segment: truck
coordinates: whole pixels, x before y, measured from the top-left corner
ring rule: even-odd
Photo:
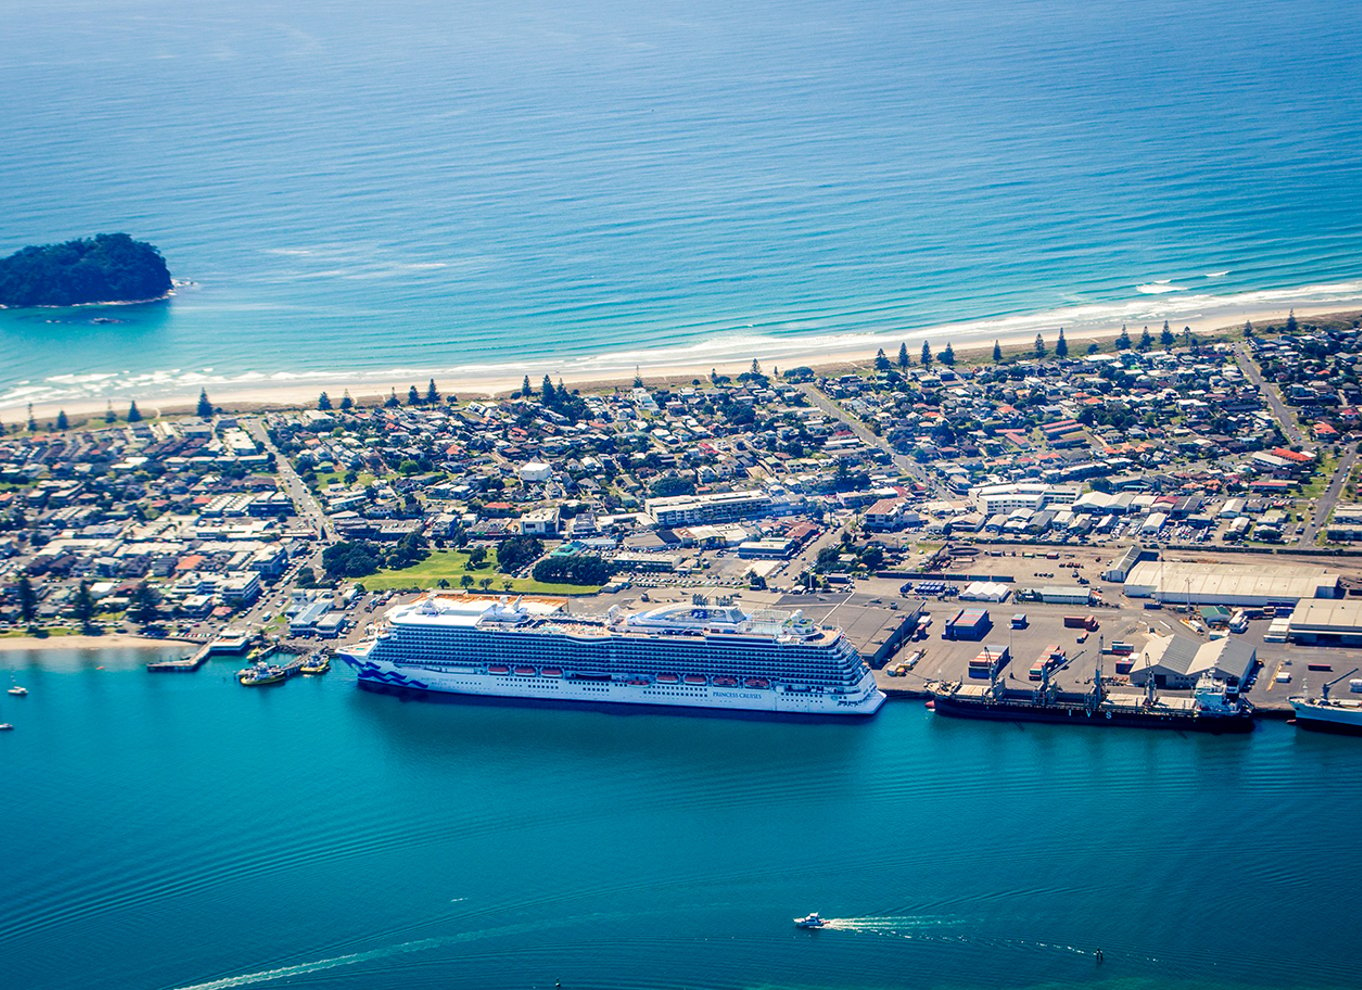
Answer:
[[[1065,628],[1070,628],[1083,629],[1089,631],[1094,631],[1099,627],[1099,623],[1095,615],[1089,614],[1085,616],[1081,615],[1066,615],[1063,619],[1063,624]]]

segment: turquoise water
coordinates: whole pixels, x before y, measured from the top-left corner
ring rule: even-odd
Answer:
[[[5,797],[0,942],[6,986],[27,988],[322,987],[636,988],[1355,987],[1358,742],[1265,724],[1248,739],[936,720],[917,703],[890,703],[871,721],[800,724],[742,719],[409,702],[358,691],[344,672],[252,692],[229,681],[230,660],[189,675],[149,675],[111,654],[49,654],[40,670],[22,653],[2,657],[32,693],[20,701],[0,695],[0,716],[19,727],[0,738],[0,786]],[[788,920],[813,909],[837,920],[831,931],[797,932]]]
[[[191,383],[474,367],[563,370],[825,350],[848,336],[868,351],[944,323],[965,323],[951,337],[1187,320],[1239,306],[1267,310],[1361,300],[1362,116],[1356,111],[1362,32],[1351,0],[1045,0],[795,0],[622,2],[618,0],[191,2],[164,0],[9,0],[1,24],[0,249],[120,228],[160,245],[178,276],[196,281],[169,304],[105,311],[120,324],[91,324],[95,311],[0,312],[0,407],[83,395],[150,396]]]

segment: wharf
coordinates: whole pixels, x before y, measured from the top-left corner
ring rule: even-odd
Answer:
[[[203,646],[194,653],[176,660],[166,660],[150,661],[145,665],[148,672],[192,672],[198,670],[213,652],[211,643]]]

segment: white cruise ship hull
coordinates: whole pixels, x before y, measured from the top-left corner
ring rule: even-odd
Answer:
[[[1296,723],[1297,727],[1324,731],[1362,735],[1362,704],[1355,703],[1322,703],[1300,699],[1290,699],[1296,714]]]
[[[338,657],[356,670],[361,686],[500,698],[572,703],[623,704],[815,715],[873,715],[885,700],[869,672],[856,686],[843,693],[777,684],[766,688],[659,682],[631,683],[629,678],[602,680],[536,674],[492,673],[472,667],[463,669],[374,661],[363,655],[341,652]]]

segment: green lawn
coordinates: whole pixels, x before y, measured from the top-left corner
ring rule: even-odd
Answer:
[[[506,592],[557,595],[591,594],[599,591],[599,586],[543,583],[527,578],[510,579],[495,568],[495,551],[490,552],[483,566],[476,569],[469,567],[467,553],[456,550],[436,550],[425,560],[412,566],[397,570],[381,570],[375,574],[358,580],[369,590],[406,589],[410,588],[435,589],[442,578],[448,581],[450,590],[462,590],[461,578],[466,574],[475,580],[469,591],[482,592],[481,581],[490,577],[492,582],[486,593]],[[510,580],[509,590],[504,584]]]

